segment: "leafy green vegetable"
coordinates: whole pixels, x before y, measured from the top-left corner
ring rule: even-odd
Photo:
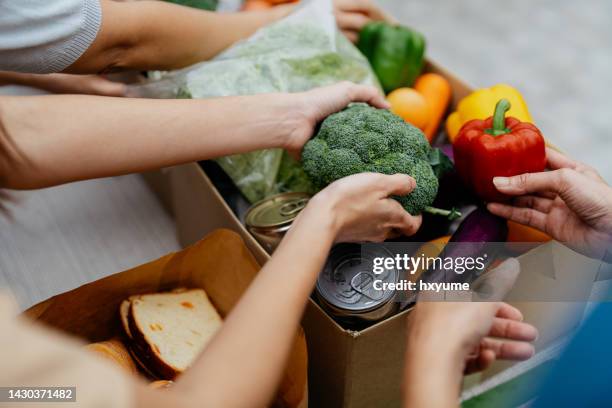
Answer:
[[[304,59],[290,59],[285,61],[292,71],[291,75],[293,75],[297,78],[307,78],[308,82],[321,83],[325,83],[331,80],[336,81],[346,80],[357,83],[366,80],[370,73],[367,67],[366,67],[358,61],[336,53],[327,53]]]
[[[219,1],[217,0],[165,0],[165,1],[176,4],[204,10],[212,11],[216,11]]]
[[[380,86],[366,59],[345,36],[338,31],[333,16],[333,6],[330,1],[307,2],[283,19],[260,29],[248,39],[238,42],[209,61],[203,62],[178,71],[159,73],[151,76],[156,82],[141,87],[148,97],[208,98],[235,95],[251,95],[278,92],[299,92],[347,80],[357,83]],[[254,202],[281,191],[302,191],[310,186],[299,164],[286,159],[281,149],[269,149],[262,151],[224,157],[216,160],[250,202]]]
[[[192,95],[191,94],[186,88],[182,87],[180,88],[179,88],[176,94],[176,99],[192,99]]]
[[[316,191],[310,180],[299,163],[286,152],[284,152],[281,161],[277,177],[277,190],[280,192],[300,192],[313,193]]]
[[[454,166],[450,158],[439,149],[435,148],[436,149],[432,149],[429,155],[429,163],[432,167],[435,174],[439,179],[445,174],[453,170]]]
[[[258,201],[264,198],[277,193],[276,184],[276,179],[279,169],[283,152],[281,149],[269,149],[256,151],[244,154],[226,156],[216,161],[229,176],[244,195],[251,203]]]
[[[387,174],[403,173],[411,175],[416,181],[417,186],[410,195],[395,198],[409,212],[415,215],[428,210],[437,195],[439,182],[429,161],[432,149],[421,131],[387,110],[377,109],[364,104],[353,104],[344,110],[328,117],[324,120],[316,137],[307,143],[302,154],[304,170],[318,189],[322,188],[334,181],[352,174],[363,172],[375,172]]]

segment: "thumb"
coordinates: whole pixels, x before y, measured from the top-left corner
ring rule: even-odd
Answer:
[[[544,192],[551,191],[559,194],[566,182],[566,172],[572,170],[562,169],[553,171],[534,173],[527,173],[511,177],[493,177],[493,183],[499,192],[506,194],[511,195],[523,195],[529,193]]]
[[[405,196],[412,192],[416,187],[416,182],[414,178],[405,174],[395,174],[393,175],[385,175],[382,180],[384,193],[388,196],[393,195]]]
[[[127,86],[123,83],[112,81],[101,76],[95,75],[91,75],[87,76],[80,78],[85,93],[102,96],[116,96],[121,97],[126,96],[127,90]]]
[[[127,92],[127,86],[122,83],[105,80],[105,81],[97,84],[97,93],[102,96],[112,96],[121,97],[126,96]]]

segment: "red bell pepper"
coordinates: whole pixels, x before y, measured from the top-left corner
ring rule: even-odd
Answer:
[[[466,185],[470,186],[479,197],[486,201],[506,201],[509,197],[499,192],[492,183],[493,178],[497,176],[503,176],[507,177],[527,173],[544,171],[546,163],[545,141],[539,129],[533,124],[522,122],[512,117],[505,118],[506,113],[510,108],[510,102],[506,99],[502,99],[497,102],[493,116],[483,120],[472,120],[464,124],[460,130],[453,147],[456,168],[460,176]]]

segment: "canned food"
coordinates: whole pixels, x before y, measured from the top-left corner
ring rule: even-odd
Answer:
[[[247,212],[245,216],[245,224],[247,229],[266,250],[271,253],[278,245],[283,237],[289,229],[292,223],[299,213],[307,204],[311,196],[306,193],[297,193],[284,193],[269,197],[254,204]]]
[[[399,309],[399,304],[396,300],[396,292],[388,289],[376,289],[375,286],[382,287],[381,285],[374,285],[375,280],[382,281],[379,283],[394,283],[398,281],[400,274],[399,270],[391,268],[380,274],[373,274],[373,260],[377,257],[390,257],[391,253],[385,248],[362,247],[357,244],[341,244],[333,247],[323,270],[317,279],[316,294],[322,307],[338,320],[349,323],[360,322],[373,322],[381,320],[395,313]]]

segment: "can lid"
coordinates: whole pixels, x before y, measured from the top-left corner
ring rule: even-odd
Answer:
[[[245,222],[247,227],[256,228],[269,228],[282,226],[290,223],[296,218],[299,213],[307,204],[311,196],[306,193],[297,193],[282,193],[257,202],[248,210],[245,216]]]
[[[355,313],[363,313],[377,308],[390,301],[394,294],[392,290],[378,290],[374,288],[374,280],[380,280],[384,282],[397,282],[400,272],[396,269],[389,269],[379,275],[374,275],[372,271],[373,258],[384,256],[391,256],[390,252],[384,247],[375,250],[354,244],[340,244],[333,248],[323,270],[317,280],[316,288],[319,295],[328,303],[336,308]]]

